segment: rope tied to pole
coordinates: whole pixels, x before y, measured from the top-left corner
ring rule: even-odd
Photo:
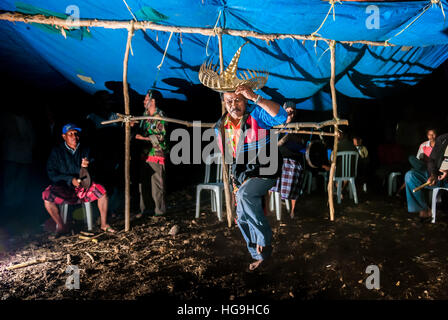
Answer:
[[[445,15],[443,7],[443,3],[439,0],[431,0],[431,4],[434,5],[439,5],[443,15],[445,21]]]
[[[160,72],[160,70],[163,64],[165,57],[167,53],[168,48],[173,34],[173,30],[170,34],[165,50],[160,64],[157,67],[157,68]]]
[[[155,79],[153,83],[152,88],[155,88],[156,84],[158,80],[159,75],[161,68],[163,65],[165,57],[167,53],[172,36],[174,32],[172,31],[171,31],[166,47],[160,64],[157,67],[158,70],[157,71]]]
[[[443,6],[440,2],[440,0],[430,0],[430,2],[424,7],[422,12],[415,18],[403,29],[393,36],[385,41],[385,44],[389,45],[389,41],[402,33],[406,30],[412,25],[426,12],[435,4],[439,4],[441,5],[441,9],[445,20],[445,15],[443,10]]]
[[[130,119],[134,116],[130,115],[125,115],[117,113],[117,115],[122,122],[126,124],[127,123],[131,122],[132,120]]]
[[[138,21],[136,17],[127,3],[126,0],[123,0],[123,1],[126,6],[128,10],[132,16],[134,20],[135,21],[137,22]],[[132,56],[134,56],[133,52],[132,43],[130,46],[130,52]]]
[[[321,55],[317,61],[318,64],[319,62],[325,53],[329,50],[331,49],[329,48],[327,48]]]
[[[329,10],[326,15],[323,21],[316,31],[314,31],[311,35],[311,36],[318,35],[320,36],[320,34],[318,34],[318,31],[322,28],[331,12],[332,10],[333,12],[333,21],[335,21],[335,3],[337,2],[340,4],[342,4],[341,1],[337,0],[329,0],[330,7]]]
[[[217,28],[218,23],[222,12],[222,10],[220,10],[218,16],[218,17],[214,26],[213,30],[212,30],[215,36],[218,34],[219,30],[220,29],[222,33],[222,29],[220,28]],[[208,53],[208,48],[210,39],[212,35],[209,35],[206,46],[206,55],[207,57],[211,54]]]
[[[133,17],[134,20],[137,21],[137,18],[136,17],[127,3],[126,0],[123,0],[124,3],[130,13]]]

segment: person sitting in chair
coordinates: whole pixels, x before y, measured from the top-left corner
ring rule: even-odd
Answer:
[[[101,220],[101,230],[112,233],[115,232],[107,223],[108,199],[105,188],[101,185],[91,181],[90,185],[85,185],[83,179],[90,180],[90,177],[87,172],[90,156],[90,149],[79,142],[79,133],[82,130],[74,124],[70,123],[63,126],[62,135],[64,142],[53,148],[51,153],[47,162],[47,172],[49,177],[53,184],[49,185],[42,193],[44,205],[53,220],[56,224],[56,233],[61,234],[69,231],[66,225],[64,224],[60,215],[58,205],[68,204],[71,205],[98,200],[98,208],[100,212]],[[80,174],[81,170],[86,174],[81,177]]]
[[[426,131],[426,135],[428,140],[420,144],[418,151],[416,156],[411,155],[408,159],[410,164],[413,169],[421,171],[425,171],[429,160],[430,155],[435,144],[435,141],[437,137],[437,133],[435,129],[429,127]],[[405,188],[405,184],[404,182],[396,193],[396,197],[401,198],[400,194]]]
[[[447,175],[448,173],[448,152],[447,148],[448,144],[448,133],[437,137],[433,148],[427,162],[427,170],[423,170],[412,169],[406,173],[405,177],[406,191],[408,211],[411,213],[418,212],[422,222],[431,219],[431,209],[429,208],[423,192],[422,191],[412,192],[416,187],[420,186],[426,182],[430,185],[425,188],[430,188],[435,186],[442,187],[448,187]]]

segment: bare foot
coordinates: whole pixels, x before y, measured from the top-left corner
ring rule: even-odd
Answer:
[[[252,271],[256,269],[261,265],[264,260],[260,259],[262,260],[257,260],[249,265],[249,270]]]

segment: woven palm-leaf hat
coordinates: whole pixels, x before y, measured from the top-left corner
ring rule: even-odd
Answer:
[[[248,42],[246,42],[238,49],[227,68],[222,74],[218,74],[219,64],[212,65],[212,60],[208,64],[205,61],[200,68],[198,76],[201,83],[212,90],[219,92],[234,92],[239,85],[248,85],[253,91],[260,89],[266,84],[268,77],[268,72],[264,71],[247,70],[239,73],[239,76],[237,76],[238,63],[242,49]]]

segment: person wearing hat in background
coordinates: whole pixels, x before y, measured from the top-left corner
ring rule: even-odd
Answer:
[[[53,220],[56,224],[56,233],[60,234],[68,232],[68,227],[64,224],[60,215],[58,205],[67,204],[73,205],[98,200],[98,208],[100,212],[101,220],[101,230],[112,233],[116,232],[107,223],[108,199],[105,188],[101,185],[90,180],[90,186],[85,186],[80,175],[81,168],[88,169],[90,156],[90,149],[79,142],[79,134],[82,130],[74,124],[70,123],[63,126],[62,135],[64,142],[54,147],[47,162],[47,172],[49,177],[53,184],[49,185],[42,193],[44,205]]]
[[[274,192],[279,192],[282,199],[287,199],[291,200],[291,211],[290,215],[293,219],[295,204],[297,199],[300,194],[300,190],[303,177],[302,173],[303,169],[300,160],[302,156],[301,151],[304,147],[302,140],[298,134],[288,133],[279,133],[279,150],[283,157],[282,173],[280,178],[277,181],[275,186],[269,191]],[[296,113],[296,107],[294,102],[290,101],[286,101],[283,106],[288,115],[286,123],[290,123],[294,120]]]
[[[199,79],[205,86],[222,93],[221,97],[227,111],[216,123],[214,127],[219,147],[225,156],[226,162],[231,160],[230,181],[232,182],[236,203],[237,223],[247,244],[248,250],[254,260],[249,266],[249,270],[256,270],[272,254],[272,231],[263,209],[263,199],[269,189],[274,185],[281,172],[282,159],[277,147],[262,159],[263,152],[270,149],[270,130],[273,126],[284,124],[287,118],[287,113],[279,104],[253,92],[263,87],[267,80],[267,73],[252,71],[251,78],[239,79],[236,74],[238,60],[243,45],[238,50],[228,67],[221,75],[204,63],[201,67],[199,73]],[[254,103],[248,106],[248,101]]]
[[[166,204],[165,195],[166,191],[165,170],[165,162],[169,151],[168,144],[166,137],[166,123],[162,120],[156,120],[148,119],[142,121],[140,125],[140,133],[136,134],[135,139],[144,142],[142,155],[144,163],[141,169],[141,179],[146,180],[150,180],[151,184],[151,190],[152,198],[155,204],[155,215],[158,216],[166,214]],[[148,90],[144,100],[144,106],[145,110],[142,116],[154,116],[165,117],[164,112],[159,108],[163,102],[163,96],[158,90]],[[149,181],[141,181],[140,193],[141,203],[141,209],[148,208],[144,203],[145,196],[147,189],[146,187]],[[153,172],[148,173],[148,169]]]

